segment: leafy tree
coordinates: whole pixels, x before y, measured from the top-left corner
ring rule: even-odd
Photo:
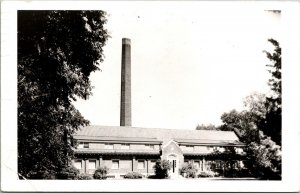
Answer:
[[[248,157],[247,167],[250,169],[253,175],[262,179],[280,180],[281,178],[281,147],[271,140],[271,138],[264,135],[262,131],[259,131],[259,135],[260,141],[259,143],[253,142],[252,142],[247,146],[246,150]]]
[[[83,118],[80,113],[72,104],[76,97],[87,99],[90,94],[92,88],[89,79],[90,73],[99,69],[99,63],[103,61],[103,47],[109,36],[103,25],[106,23],[105,12],[101,11],[18,11],[18,170],[19,174],[25,178],[51,178],[68,166],[73,152],[70,139],[76,130],[89,123]]]
[[[273,53],[264,51],[272,63],[268,65],[272,77],[270,78],[268,83],[272,92],[270,96],[267,96],[263,94],[254,93],[247,97],[244,101],[245,110],[240,112],[233,110],[228,113],[224,113],[221,117],[224,124],[221,126],[235,131],[243,142],[247,145],[246,151],[247,153],[247,166],[255,176],[264,179],[281,179],[281,118],[281,49],[278,42],[272,38],[268,40],[276,47]]]
[[[254,141],[258,141],[258,134],[257,121],[256,116],[254,116],[252,112],[247,111],[243,111],[239,112],[235,110],[233,110],[228,113],[223,113],[222,117],[221,115],[221,120],[223,121],[223,125],[221,127],[225,128],[222,130],[229,130],[233,131],[239,136],[241,141],[247,143]]]
[[[78,178],[79,172],[80,171],[73,166],[68,166],[70,167],[66,167],[61,170],[59,174],[58,172],[57,178],[60,179],[69,179],[73,180]]]
[[[275,48],[273,52],[271,53],[272,52],[263,51],[266,53],[267,57],[271,62],[272,63],[267,65],[267,66],[271,75],[271,77],[268,82],[268,86],[269,85],[272,92],[271,95],[266,98],[266,106],[267,110],[266,117],[266,123],[264,127],[262,129],[266,135],[270,136],[272,140],[274,140],[277,144],[281,145],[281,136],[282,114],[282,103],[281,94],[282,90],[281,77],[281,48],[279,44],[276,40],[272,39],[269,39],[269,41]]]
[[[247,159],[245,163],[250,170],[253,176],[263,179],[281,179],[281,150],[280,146],[275,143],[271,138],[266,136],[259,128],[265,124],[266,110],[265,106],[263,105],[265,100],[264,95],[255,93],[250,96],[246,97],[245,103],[246,110],[240,112],[233,110],[228,113],[224,113],[222,117],[222,121],[224,122],[224,127],[228,127],[233,129],[237,133],[240,138],[240,140],[246,144],[246,150]]]
[[[206,125],[202,124],[200,125],[198,124],[196,128],[196,130],[218,130],[218,127],[214,126],[216,125],[210,124]]]
[[[168,172],[171,168],[171,165],[169,161],[167,160],[157,160],[156,164],[154,165],[155,177],[160,179],[167,178],[168,178],[169,175]]]

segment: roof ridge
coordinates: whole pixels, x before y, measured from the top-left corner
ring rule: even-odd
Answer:
[[[231,133],[235,131],[231,131],[215,130],[211,130],[199,129],[201,130],[193,129],[178,129],[166,128],[162,128],[146,127],[130,126],[116,126],[100,125],[87,125],[89,126],[84,126],[85,128],[88,127],[117,127],[115,128],[122,127],[126,128],[141,129],[154,129],[161,130],[161,129],[165,130],[169,130],[186,131],[199,131],[216,132],[224,132]]]
[[[107,137],[107,138],[111,137],[118,138],[138,138],[153,139],[158,139],[154,137],[131,137],[117,136],[108,136],[97,135],[93,135],[93,137],[102,137],[106,138]],[[87,136],[85,135],[75,135],[78,136]]]

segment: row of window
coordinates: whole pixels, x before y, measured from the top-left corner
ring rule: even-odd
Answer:
[[[203,171],[205,166],[206,167],[206,169],[222,169],[225,165],[226,163],[220,160],[208,161],[206,161],[204,167],[202,160],[193,160],[192,162],[195,167],[200,171]],[[94,170],[97,168],[96,165],[96,160],[89,160],[88,164],[86,165],[86,169],[89,170]],[[115,169],[120,169],[120,160],[112,160],[110,169],[117,170]],[[146,160],[137,160],[137,169],[146,169]],[[235,168],[235,169],[244,167],[243,162],[241,161],[235,161],[231,167]],[[74,162],[74,166],[78,169],[83,169],[82,162],[81,160],[75,160]],[[148,164],[148,168],[153,170],[153,166],[155,165],[156,160],[149,160]],[[176,167],[176,162],[171,165],[175,167]],[[189,163],[191,161],[184,161],[185,163]],[[129,168],[122,168],[125,169],[131,169]]]
[[[227,149],[225,147],[221,146],[207,146],[206,145],[206,150],[211,151],[218,151],[223,152]],[[187,151],[195,151],[195,146],[189,145],[183,145],[181,146],[180,146],[182,150]],[[235,151],[238,153],[242,153],[243,151],[243,149],[239,147],[234,147]],[[200,146],[204,148],[205,148],[204,146]]]
[[[225,151],[225,147],[219,146],[206,146],[206,149],[209,151],[218,151],[223,152]],[[185,151],[194,151],[195,146],[191,145],[180,145],[181,149]],[[87,142],[80,142],[78,146],[78,148],[89,148],[89,143]],[[126,150],[129,150],[130,148],[130,144],[122,143],[120,149]],[[110,143],[105,143],[104,146],[105,149],[114,149],[114,144]],[[154,145],[152,144],[145,144],[144,147],[144,149],[148,150],[152,150],[154,149]],[[235,147],[235,149],[238,153],[242,153],[243,151],[243,149],[238,147]]]
[[[213,169],[211,170],[218,169],[222,169],[224,167],[233,167],[234,169],[243,168],[244,166],[243,162],[238,160],[233,162],[232,165],[228,166],[225,165],[229,163],[227,163],[221,160],[209,160],[205,162],[205,166],[203,165],[203,161],[201,160],[193,160],[192,162],[195,167],[201,171],[205,170],[204,169],[203,167],[206,167],[206,169]],[[184,161],[185,163],[189,163],[191,161]]]
[[[137,160],[137,169],[146,169],[146,160]],[[87,168],[85,169],[96,169],[96,160],[89,160],[88,164],[86,166]],[[111,169],[119,169],[120,167],[120,160],[112,160]],[[81,169],[83,168],[81,160],[76,160],[74,161],[74,165],[77,169]],[[149,163],[149,168],[153,168],[153,167],[155,164],[156,160],[150,160]]]
[[[87,142],[80,142],[78,146],[78,148],[89,148],[89,143]],[[104,146],[105,149],[114,149],[114,144],[110,143],[105,143]],[[130,148],[130,144],[124,144],[126,143],[122,144],[121,145],[121,149],[125,150],[129,150]],[[154,149],[154,145],[152,144],[145,144],[144,147],[145,149],[152,150]]]

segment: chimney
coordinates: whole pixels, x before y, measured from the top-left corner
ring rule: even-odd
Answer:
[[[126,38],[122,38],[122,55],[121,66],[122,64],[121,73],[121,100],[120,119],[120,126],[131,126],[131,43],[130,39]]]

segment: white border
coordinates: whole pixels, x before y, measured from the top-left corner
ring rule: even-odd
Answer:
[[[3,1],[1,8],[1,191],[82,191],[97,192],[102,191],[106,192],[127,191],[133,192],[138,191],[176,192],[211,191],[257,191],[261,192],[266,191],[300,191],[300,179],[299,138],[300,134],[299,130],[300,126],[299,122],[300,108],[299,101],[300,97],[299,86],[300,79],[299,62],[299,47],[300,43],[299,38],[299,2],[294,1],[288,2],[269,1],[265,2],[246,1],[232,2],[200,2],[210,6],[220,5],[224,5],[224,8],[238,4],[251,7],[257,7],[269,9],[278,9],[282,10],[283,31],[285,35],[284,42],[281,44],[283,48],[283,130],[283,181],[221,181],[197,180],[122,180],[91,181],[31,180],[18,180],[16,163],[17,157],[17,69],[17,34],[16,21],[18,9],[71,9],[75,10],[100,8],[104,10],[106,5],[113,5],[122,7],[125,4],[133,6],[140,4],[146,5],[156,3],[166,4],[171,3],[185,3],[181,1],[172,2],[166,1],[159,2],[155,1],[149,1],[139,2],[135,1],[123,2],[119,2],[115,1],[111,2],[99,1],[88,2],[70,1],[49,1],[45,2],[39,1],[26,1],[21,2],[13,1]]]

